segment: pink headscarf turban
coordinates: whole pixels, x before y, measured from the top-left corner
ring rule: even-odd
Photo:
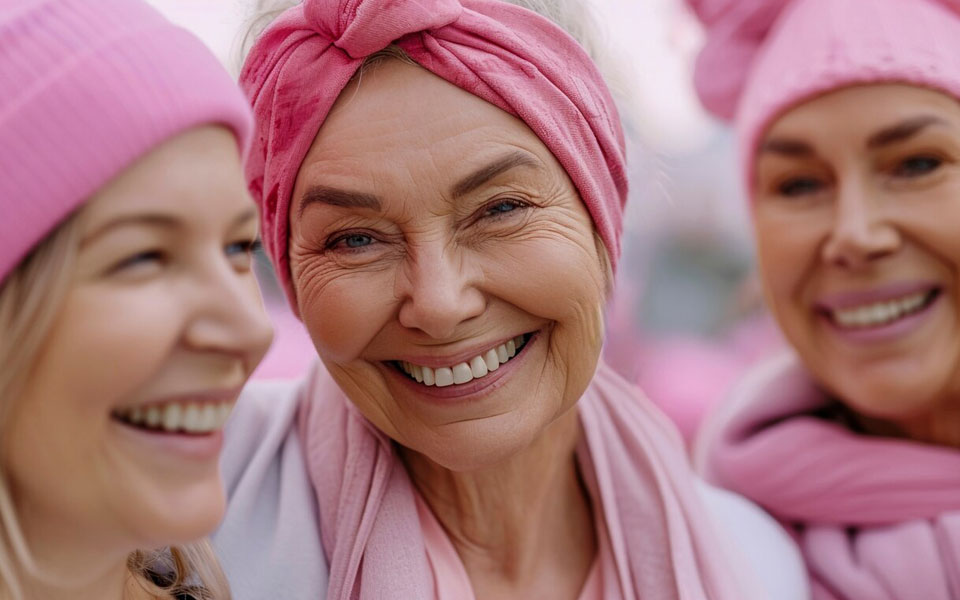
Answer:
[[[698,58],[694,78],[696,89],[705,107],[721,119],[735,121],[741,153],[741,166],[748,189],[752,189],[752,163],[756,146],[765,129],[787,109],[816,96],[850,85],[890,82],[900,82],[935,89],[960,98],[960,0],[687,0],[707,29],[707,41]]]
[[[530,11],[498,0],[309,0],[284,12],[257,40],[243,68],[239,81],[253,104],[256,121],[254,146],[245,171],[250,189],[261,210],[264,243],[290,301],[296,310],[287,254],[289,210],[292,192],[301,163],[339,94],[369,56],[395,43],[421,66],[449,82],[520,118],[546,145],[568,173],[587,208],[615,266],[619,255],[623,208],[627,197],[624,139],[614,102],[599,72],[583,49],[566,33],[550,21]]]

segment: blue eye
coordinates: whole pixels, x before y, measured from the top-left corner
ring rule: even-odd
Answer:
[[[369,246],[375,242],[374,238],[370,235],[361,233],[349,233],[335,238],[327,244],[329,249],[338,249],[353,250],[363,248]]]
[[[490,204],[484,209],[483,216],[488,217],[495,217],[516,211],[527,206],[525,203],[515,200],[509,199],[500,200]]]
[[[930,156],[915,156],[907,159],[898,164],[894,171],[894,175],[905,177],[919,177],[930,173],[938,169],[944,163],[941,159]]]
[[[797,178],[788,180],[779,185],[777,189],[780,194],[787,197],[798,197],[816,193],[822,189],[822,184],[818,180],[810,178]]]
[[[138,267],[146,266],[161,262],[164,257],[161,251],[155,250],[150,250],[137,253],[129,256],[118,263],[110,270],[114,272],[121,271]]]
[[[236,255],[253,254],[261,248],[261,243],[259,239],[257,240],[248,240],[240,241],[229,244],[225,247],[225,251],[228,256]]]

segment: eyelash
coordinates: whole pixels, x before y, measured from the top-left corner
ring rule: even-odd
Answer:
[[[779,195],[789,198],[795,198],[815,193],[821,189],[821,182],[815,178],[811,177],[794,177],[786,180],[776,185],[776,190]],[[798,192],[788,189],[799,184],[808,185],[812,184],[815,189],[808,189]]]
[[[520,200],[512,198],[500,198],[489,203],[480,210],[477,220],[485,218],[497,220],[508,217],[519,210],[529,208],[530,204]],[[505,205],[512,207],[506,211],[497,211],[496,208]]]
[[[360,231],[354,231],[337,234],[330,238],[326,244],[326,249],[344,252],[354,252],[361,251],[365,248],[373,244],[377,240],[372,234]],[[360,237],[370,239],[370,243],[357,247],[337,247],[350,238],[357,238]]]
[[[379,241],[375,235],[365,231],[350,231],[336,234],[328,239],[325,245],[325,249],[341,252],[361,252]],[[479,210],[474,222],[484,219],[498,220],[511,217],[514,212],[530,207],[528,203],[513,198],[497,199]],[[366,238],[369,242],[360,246],[348,247],[343,244],[351,238]],[[505,205],[511,206],[510,210],[500,211],[495,209]]]
[[[898,162],[893,170],[893,175],[908,178],[918,178],[932,173],[939,169],[945,162],[942,158],[933,155],[921,154],[917,154],[906,158]],[[925,161],[932,163],[932,167],[919,173],[910,173],[906,172],[906,165],[915,161]]]
[[[252,240],[246,240],[234,242],[230,244],[225,248],[228,255],[231,254],[231,248],[240,251],[236,253],[254,254],[262,248],[262,243],[259,238]]]
[[[110,270],[111,274],[141,265],[156,262],[163,262],[168,256],[161,250],[157,249],[153,249],[136,253],[122,260]],[[241,255],[251,256],[261,249],[262,245],[260,239],[253,239],[251,240],[243,240],[227,244],[224,249],[225,254],[229,257]]]
[[[149,250],[147,251],[139,252],[124,259],[115,265],[110,272],[118,272],[141,264],[163,260],[164,254],[158,250]]]

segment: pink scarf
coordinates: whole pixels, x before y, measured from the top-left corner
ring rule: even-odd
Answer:
[[[666,419],[638,391],[602,363],[578,406],[584,436],[578,456],[589,485],[598,492],[593,501],[603,515],[609,543],[608,553],[615,561],[613,582],[604,577],[606,600],[746,600],[757,597],[748,593],[742,575],[731,568],[693,487],[693,477],[678,436]],[[390,441],[355,410],[321,365],[311,375],[302,391],[299,423],[309,474],[318,498],[322,541],[330,570],[328,600],[343,600],[376,598],[421,599],[434,597],[433,582],[417,510],[415,490]]]
[[[579,192],[615,266],[619,256],[623,206],[627,196],[623,134],[615,106],[599,72],[583,49],[559,27],[535,13],[498,0],[309,0],[283,13],[258,39],[243,67],[239,82],[252,101],[257,129],[246,173],[249,188],[260,208],[264,244],[289,299],[296,298],[290,282],[287,250],[290,197],[303,159],[337,97],[366,58],[394,43],[425,69],[523,120],[560,162]]]
[[[901,440],[871,437],[852,432],[844,426],[810,414],[829,404],[793,356],[784,356],[763,366],[746,381],[732,402],[713,418],[702,435],[698,453],[708,479],[753,499],[786,524],[793,525],[813,580],[816,600],[955,600],[960,597],[960,451]]]

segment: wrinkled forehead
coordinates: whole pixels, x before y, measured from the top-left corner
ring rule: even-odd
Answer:
[[[466,170],[511,154],[532,167],[538,167],[545,176],[566,179],[563,169],[540,139],[523,121],[418,66],[395,59],[388,59],[367,68],[344,89],[320,129],[301,166],[294,195],[306,183],[319,178],[330,184],[345,179],[366,179],[373,182],[393,171],[413,177],[429,173],[431,181],[455,178]]]

